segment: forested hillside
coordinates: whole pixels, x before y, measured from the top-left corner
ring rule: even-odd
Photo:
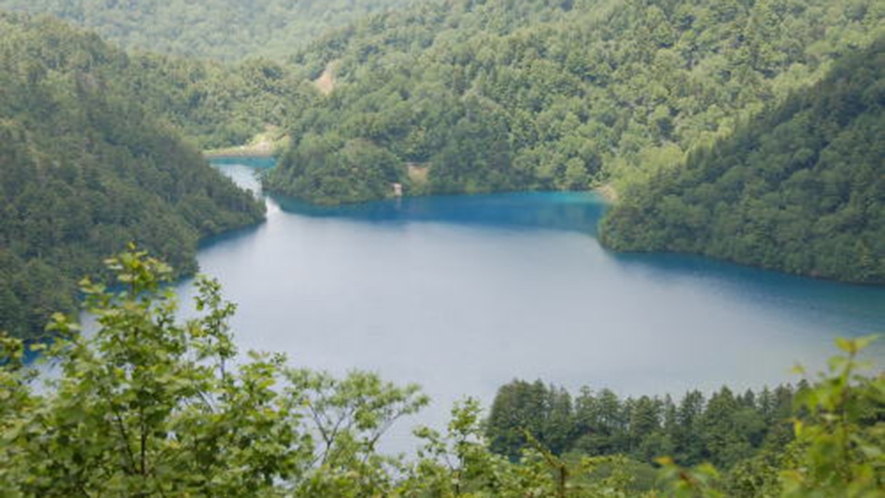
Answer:
[[[130,94],[138,98],[153,115],[173,126],[175,132],[202,149],[220,148],[243,144],[269,128],[284,131],[295,109],[306,107],[319,96],[302,73],[291,66],[259,58],[237,63],[228,63],[150,54],[129,55],[125,65],[119,68],[116,76]]]
[[[357,201],[392,195],[391,183],[403,183],[406,193],[482,192],[491,190],[587,188],[595,181],[634,179],[657,169],[681,165],[688,151],[732,134],[742,121],[821,79],[834,60],[871,44],[885,29],[883,3],[873,0],[646,1],[642,0],[506,1],[451,0],[418,5],[405,11],[381,15],[329,35],[293,56],[292,61],[306,67],[314,78],[327,68],[336,78],[332,95],[296,112],[291,130],[293,145],[267,183],[271,189],[323,203]]]
[[[656,457],[666,454],[679,464],[691,466],[709,462],[724,470],[730,470],[760,455],[778,453],[795,438],[789,423],[797,390],[790,386],[735,393],[725,386],[708,397],[698,391],[688,392],[681,398],[643,396],[622,399],[609,389],[601,389],[597,393],[586,387],[573,396],[564,389],[535,382],[513,381],[499,389],[491,408],[485,434],[493,451],[516,461],[530,445],[524,430],[556,455],[575,453],[585,455],[624,455],[646,466],[654,465]]]
[[[741,125],[731,137],[691,154],[685,167],[661,171],[646,182],[634,184],[602,224],[603,241],[619,250],[664,250],[692,252],[758,266],[811,275],[860,282],[885,283],[885,38],[870,48],[850,56],[835,66],[826,79],[809,90],[795,93],[785,103]]]
[[[20,337],[41,336],[51,312],[75,310],[76,282],[88,273],[101,271],[103,259],[135,241],[174,263],[183,275],[194,271],[197,243],[200,238],[259,221],[264,213],[261,204],[210,168],[195,149],[185,144],[146,107],[122,75],[134,62],[125,54],[105,44],[95,35],[84,34],[53,21],[36,21],[0,13],[0,199],[0,328]]]
[[[0,0],[0,9],[21,11],[38,14],[50,14],[83,27],[93,29],[103,37],[130,49],[195,57],[205,57],[223,60],[235,60],[257,56],[283,57],[302,44],[331,28],[339,27],[372,13],[415,3],[419,0],[205,0],[198,1],[178,0],[138,0],[118,1],[96,0]]]
[[[253,58],[240,62],[223,62],[150,53],[130,53],[128,56],[108,61],[108,72],[113,72],[114,82],[124,91],[139,101],[152,116],[170,126],[172,131],[203,150],[244,144],[267,129],[284,130],[294,109],[306,106],[318,95],[301,71],[293,66],[262,58]]]

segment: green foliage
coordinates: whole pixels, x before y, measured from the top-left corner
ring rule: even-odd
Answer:
[[[676,404],[668,397],[620,398],[610,390],[604,389],[596,393],[585,387],[574,399],[563,389],[545,385],[539,381],[532,383],[515,381],[500,388],[492,404],[485,431],[491,450],[516,462],[534,440],[557,456],[573,453],[595,456],[626,455],[638,462],[653,463],[658,457],[666,456],[683,465],[693,465],[708,461],[725,470],[756,456],[762,456],[790,442],[793,435],[788,431],[794,392],[790,386],[781,386],[772,391],[766,388],[757,395],[751,389],[737,397],[725,386],[706,400],[699,391],[690,391]]]
[[[636,486],[641,471],[624,456],[604,456],[554,455],[528,429],[522,429],[522,451],[518,463],[491,451],[495,441],[485,441],[483,433],[501,433],[491,415],[486,429],[480,426],[477,403],[471,401],[455,409],[447,437],[423,428],[418,434],[429,441],[412,476],[406,482],[406,496],[524,496],[581,498],[619,496],[715,498],[722,497],[881,496],[885,489],[883,478],[883,410],[885,406],[885,376],[864,376],[857,371],[871,367],[856,357],[873,339],[838,340],[837,344],[847,355],[831,359],[830,371],[813,384],[806,381],[796,395],[764,391],[757,397],[751,391],[736,397],[726,388],[715,394],[704,407],[697,408],[699,393],[690,393],[672,413],[680,413],[666,424],[672,432],[689,411],[708,428],[700,436],[732,444],[707,448],[707,459],[727,461],[724,468],[704,461],[690,468],[679,467],[671,457],[655,458],[659,477]],[[734,436],[752,437],[739,424],[754,406],[766,417],[771,412],[793,414],[787,424],[796,432],[795,440],[769,448],[750,458],[727,463],[743,445]],[[644,397],[623,402],[633,414],[620,417],[631,421],[625,432],[633,432],[651,398]],[[536,405],[544,385],[515,382],[502,391],[511,404],[514,390],[522,390]],[[776,409],[772,404],[775,397],[781,400]],[[506,407],[496,399],[496,405],[500,411]],[[547,414],[542,411],[537,417],[541,421]]]
[[[181,274],[192,273],[196,268],[195,255],[199,239],[259,221],[263,215],[262,205],[209,167],[195,149],[183,143],[140,102],[139,94],[129,87],[124,70],[131,62],[127,56],[96,39],[50,21],[35,22],[16,16],[0,14],[0,141],[0,328],[18,337],[39,337],[52,311],[75,311],[76,281],[87,274],[101,274],[101,259],[124,248],[127,241],[135,241],[174,264]]]
[[[115,69],[115,76],[131,95],[136,96],[150,112],[173,127],[176,132],[203,149],[219,148],[243,145],[269,128],[278,129],[287,125],[289,114],[316,98],[315,92],[291,67],[265,59],[256,58],[234,64],[147,54],[130,55],[128,63]]]
[[[411,0],[205,0],[198,2],[183,0],[134,0],[123,2],[110,2],[103,0],[1,0],[0,9],[52,15],[95,31],[107,39],[131,49],[195,57],[235,60],[257,55],[279,57],[287,54],[291,47],[302,44],[331,28],[339,27],[371,13],[409,4]]]
[[[89,337],[76,333],[78,326],[60,314],[51,325],[60,337],[54,344],[38,348],[59,373],[42,389],[32,388],[33,378],[21,363],[22,342],[3,338],[0,360],[0,491],[6,497],[147,496],[361,496],[378,495],[369,489],[389,489],[392,478],[387,469],[397,461],[379,457],[373,446],[394,420],[427,404],[414,385],[402,389],[382,382],[373,374],[353,373],[341,380],[287,367],[283,356],[251,353],[248,360],[238,357],[227,324],[236,307],[222,300],[217,282],[201,279],[196,304],[201,316],[183,323],[176,319],[176,297],[162,287],[172,276],[170,267],[134,250],[107,261],[117,278],[114,293],[98,283],[83,281],[86,310],[97,318],[98,330]]]
[[[143,53],[126,54],[99,41],[95,35],[79,31],[51,18],[29,18],[23,15],[3,14],[4,22],[17,25],[0,33],[8,58],[21,67],[9,76],[40,78],[43,72],[55,70],[65,73],[76,71],[87,72],[100,81],[82,80],[83,84],[101,83],[102,91],[111,86],[119,103],[128,100],[127,107],[139,107],[142,113],[202,149],[220,148],[245,144],[268,129],[282,129],[288,124],[288,116],[318,97],[303,75],[292,66],[257,57],[234,63],[180,58],[174,56]],[[25,40],[17,34],[26,29],[30,34]],[[141,119],[140,114],[129,118]]]
[[[752,265],[815,276],[867,283],[885,283],[885,177],[882,173],[882,159],[885,148],[882,131],[885,121],[885,38],[869,48],[841,60],[826,78],[811,90],[800,93],[741,126],[731,137],[691,154],[685,167],[662,171],[629,189],[603,222],[601,232],[604,243],[621,250],[664,250],[692,252]]]
[[[858,354],[874,340],[876,336],[856,339],[837,339],[837,345],[845,355],[831,358],[828,372],[821,375],[818,381],[799,391],[795,398],[795,416],[792,423],[796,438],[777,456],[747,462],[725,477],[707,463],[691,469],[682,469],[666,458],[658,460],[663,467],[663,476],[670,481],[674,496],[715,498],[724,496],[747,497],[768,496],[777,497],[877,497],[885,493],[885,458],[882,451],[885,444],[885,376],[880,372],[871,376],[858,373],[875,365],[858,359]]]
[[[417,429],[416,434],[426,442],[410,475],[400,484],[399,491],[403,497],[464,497],[479,498],[556,497],[625,497],[633,479],[626,471],[626,460],[620,457],[605,457],[573,459],[566,460],[553,454],[529,434],[525,434],[533,446],[526,450],[520,463],[515,463],[491,451],[483,438],[479,405],[476,400],[468,400],[452,409],[452,418],[445,436],[426,428]],[[601,468],[608,469],[604,476],[595,473]]]
[[[783,471],[785,493],[788,496],[819,497],[840,495],[853,497],[880,496],[885,490],[885,390],[885,375],[871,378],[856,372],[872,365],[859,361],[856,356],[873,341],[874,337],[851,340],[839,339],[836,344],[846,355],[831,359],[828,374],[822,374],[814,388],[803,391],[796,399],[797,409],[809,414],[808,421],[796,420],[794,426],[796,435],[795,454],[796,468]]]
[[[649,2],[644,0],[581,0],[572,2],[488,0],[456,0],[428,3],[367,19],[346,30],[331,32],[290,59],[312,77],[331,67],[338,85],[330,95],[294,112],[290,127],[292,147],[266,181],[269,189],[324,203],[392,196],[391,182],[402,184],[406,194],[463,193],[520,189],[585,189],[600,181],[632,182],[682,165],[689,151],[731,134],[737,126],[769,104],[784,102],[790,92],[821,80],[834,59],[871,44],[882,33],[884,10],[874,0],[757,0],[724,3],[718,0]],[[363,168],[342,164],[341,151],[355,140],[366,141],[388,152],[400,165],[393,179],[376,173],[374,163]]]
[[[362,139],[355,139],[344,143],[337,137],[332,135],[322,136],[307,134],[301,140],[301,146],[288,154],[287,158],[294,166],[283,173],[276,174],[274,178],[280,178],[284,173],[292,178],[290,186],[292,192],[303,197],[309,197],[313,202],[321,204],[333,204],[339,202],[356,202],[382,198],[392,192],[391,185],[398,177],[401,166],[394,155],[370,142]],[[320,168],[314,166],[319,159],[323,162]]]
[[[576,415],[572,408],[571,397],[566,391],[552,386],[548,387],[539,381],[532,383],[516,381],[500,387],[491,407],[486,432],[491,450],[515,461],[520,457],[522,450],[529,444],[525,434],[556,455],[561,455],[574,441],[576,437],[575,419]]]
[[[380,496],[394,485],[391,469],[399,471],[402,467],[400,460],[380,455],[376,444],[398,419],[415,413],[430,401],[415,384],[401,388],[382,381],[376,374],[353,372],[340,381],[328,374],[304,370],[288,369],[285,374],[289,384],[285,391],[286,396],[302,407],[309,422],[314,448],[310,463],[314,470],[300,487],[299,496]]]

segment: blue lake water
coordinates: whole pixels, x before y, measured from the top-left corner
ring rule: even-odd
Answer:
[[[606,205],[596,196],[585,193],[526,193],[457,197],[428,197],[322,209],[283,198],[269,198],[267,223],[204,243],[199,255],[200,270],[221,280],[226,297],[239,305],[233,326],[240,348],[287,352],[294,364],[341,373],[351,369],[375,370],[391,381],[420,383],[435,402],[421,416],[405,421],[391,448],[408,449],[407,427],[420,423],[436,425],[446,420],[452,402],[470,394],[490,403],[497,387],[515,378],[543,380],[575,389],[585,384],[596,390],[605,386],[625,395],[671,393],[677,396],[692,388],[711,390],[725,384],[741,389],[797,380],[789,371],[795,362],[822,367],[836,336],[856,336],[885,331],[885,288],[856,286],[790,276],[689,256],[662,254],[616,254],[602,248],[595,237],[595,226]],[[273,165],[269,160],[216,160],[216,166],[246,188],[261,190],[254,173]],[[880,366],[885,354],[885,344],[880,344],[869,354]],[[190,281],[179,286],[185,296],[194,294]]]

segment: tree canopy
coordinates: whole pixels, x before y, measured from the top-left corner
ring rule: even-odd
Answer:
[[[740,125],[733,135],[690,155],[685,167],[661,171],[647,180],[633,185],[602,223],[603,240],[614,248],[624,250],[664,250],[693,252],[747,264],[822,277],[869,283],[885,283],[885,134],[885,37],[871,47],[840,60],[824,80],[811,89],[794,94],[783,103]]]
[[[602,181],[629,182],[663,168],[680,167],[691,150],[732,134],[747,118],[822,79],[834,60],[871,44],[883,31],[881,2],[816,0],[700,1],[590,0],[568,1],[451,0],[424,4],[372,18],[327,35],[290,58],[314,77],[325,71],[335,74],[336,86],[330,95],[292,113],[290,150],[283,155],[280,167],[266,179],[269,189],[324,203],[349,202],[394,195],[390,183],[402,183],[407,194],[483,192],[522,189],[585,189]],[[346,160],[354,148],[373,158],[360,166]],[[396,167],[384,166],[394,157]]]
[[[211,168],[196,149],[182,142],[172,130],[149,111],[120,75],[132,62],[125,54],[104,44],[98,37],[72,30],[54,21],[37,21],[0,13],[0,171],[0,328],[20,337],[40,337],[52,311],[75,311],[76,282],[87,274],[101,274],[102,260],[134,240],[174,264],[183,275],[196,269],[195,255],[199,239],[262,220],[264,206]]]
[[[130,49],[192,57],[237,60],[257,56],[281,58],[298,46],[330,29],[343,26],[369,14],[411,4],[417,0],[205,0],[197,2],[182,0],[130,0],[126,1],[86,0],[0,0],[0,9],[52,15],[83,27],[94,30],[106,39]]]

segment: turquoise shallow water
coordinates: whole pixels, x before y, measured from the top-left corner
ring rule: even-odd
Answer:
[[[241,348],[287,352],[296,364],[340,372],[355,368],[376,370],[392,381],[421,383],[436,403],[406,426],[444,421],[452,402],[468,394],[490,401],[497,386],[514,378],[539,379],[571,387],[612,388],[623,394],[681,393],[690,388],[714,389],[726,383],[740,389],[796,379],[789,372],[795,361],[818,368],[832,351],[833,338],[885,331],[885,288],[863,287],[789,276],[690,256],[663,254],[614,254],[602,248],[595,238],[595,227],[606,206],[597,196],[585,193],[524,193],[474,196],[417,198],[322,209],[282,198],[267,198],[269,212],[266,224],[205,243],[198,256],[202,271],[221,279],[227,297],[240,305],[233,326]],[[234,159],[215,164],[240,184],[259,192],[254,172],[274,163]],[[404,428],[390,444],[396,450],[410,447]],[[885,348],[881,343],[870,355],[881,366]],[[193,294],[190,282],[179,286],[184,295]]]

